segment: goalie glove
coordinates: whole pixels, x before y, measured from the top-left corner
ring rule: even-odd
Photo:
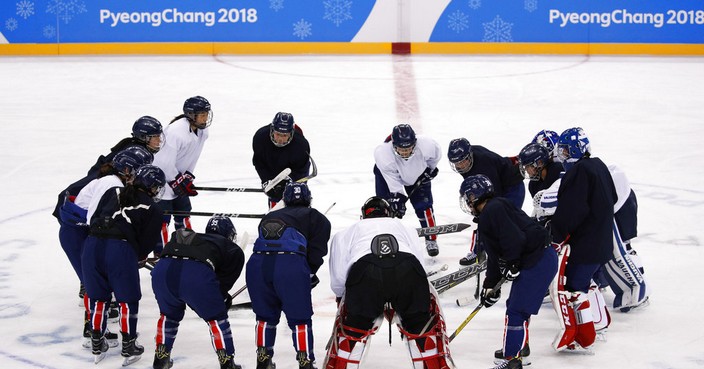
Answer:
[[[494,305],[500,299],[501,293],[501,288],[494,290],[488,288],[483,288],[480,295],[480,302],[484,307],[488,308]]]
[[[311,281],[311,289],[315,288],[320,282],[320,281],[316,274],[312,274],[310,275]]]
[[[391,197],[387,201],[391,207],[393,213],[393,217],[399,218],[399,219],[404,217],[406,210],[406,204],[407,198],[405,195],[398,193],[393,193]]]
[[[195,196],[199,194],[194,188],[193,181],[196,177],[191,173],[187,171],[183,173],[179,173],[176,177],[175,180],[168,182],[174,193],[176,195],[180,197],[183,196]]]

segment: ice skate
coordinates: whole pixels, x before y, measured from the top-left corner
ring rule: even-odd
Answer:
[[[531,364],[531,362],[529,358],[530,354],[530,347],[528,343],[520,350],[520,356],[522,361],[522,365],[527,366]],[[495,355],[494,364],[498,365],[506,361],[504,354],[502,349],[500,349],[495,351]]]
[[[170,369],[173,365],[173,361],[170,357],[170,352],[166,352],[166,345],[160,344],[156,347],[154,356],[153,369]]]
[[[513,358],[507,358],[503,359],[503,362],[492,368],[490,369],[522,369],[523,365],[522,364],[521,358],[517,357]]]
[[[257,347],[257,364],[256,369],[276,369],[276,364],[272,361],[272,357],[265,347]]]
[[[141,359],[141,356],[145,349],[137,341],[137,337],[130,337],[127,333],[121,332],[122,338],[122,348],[121,355],[125,358],[121,366],[127,366]]]
[[[439,253],[439,248],[436,241],[427,239],[425,241],[426,246],[426,250],[429,256],[434,257],[438,255]]]
[[[220,365],[220,369],[242,369],[241,365],[234,363],[234,357],[231,355],[227,355],[226,351],[224,349],[220,349],[216,351]]]
[[[94,356],[94,363],[96,364],[103,360],[105,357],[108,349],[108,345],[107,341],[100,331],[96,330],[91,331],[91,344],[92,352]]]

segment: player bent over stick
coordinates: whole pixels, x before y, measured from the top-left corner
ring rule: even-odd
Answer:
[[[454,369],[449,350],[444,318],[437,301],[437,296],[429,285],[423,265],[424,251],[415,229],[405,226],[400,220],[392,218],[392,209],[388,202],[379,197],[370,197],[362,208],[362,219],[356,224],[336,234],[331,242],[329,261],[330,265],[331,287],[339,302],[338,313],[324,367],[328,369],[359,368],[365,348],[385,317],[391,321],[396,320],[400,331],[408,345],[414,368]]]

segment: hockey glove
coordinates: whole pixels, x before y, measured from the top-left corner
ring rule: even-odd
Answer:
[[[268,197],[277,201],[281,200],[286,186],[291,180],[290,176],[282,180],[273,187],[269,191],[265,192]],[[265,189],[269,185],[270,181],[267,181],[262,184],[262,188]]]
[[[439,171],[437,167],[436,168],[432,170],[428,167],[429,168],[426,168],[424,172],[421,174],[419,183],[422,184],[430,182],[431,180],[437,176],[438,172]]]
[[[520,274],[520,260],[506,261],[500,258],[499,263],[499,269],[503,277],[508,281],[512,281],[516,279]]]
[[[480,302],[484,307],[488,308],[494,305],[500,298],[501,292],[500,288],[492,291],[492,289],[487,288],[483,288],[480,295]]]
[[[311,289],[315,288],[320,282],[319,278],[315,274],[311,274],[310,276],[311,280]]]
[[[195,196],[199,194],[194,188],[193,181],[196,177],[191,173],[187,171],[184,173],[179,173],[174,180],[168,183],[176,195],[180,197],[183,196]]]
[[[398,193],[394,193],[387,201],[391,207],[393,213],[393,217],[399,218],[403,218],[405,214],[406,210],[406,204],[407,198],[405,195]]]

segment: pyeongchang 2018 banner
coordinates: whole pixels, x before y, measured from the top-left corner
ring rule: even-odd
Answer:
[[[456,0],[450,2],[437,22],[429,41],[442,42],[537,42],[592,43],[704,43],[704,1],[700,0]]]
[[[244,42],[329,41],[342,42],[351,41],[364,22],[374,4],[373,0],[182,0],[1,0],[0,5],[0,36],[4,35],[9,43],[58,43],[127,42]]]
[[[625,43],[704,44],[704,0],[368,0],[1,0],[0,5],[0,43],[38,43],[186,42],[462,42]],[[411,35],[411,39],[400,39],[402,34]]]

